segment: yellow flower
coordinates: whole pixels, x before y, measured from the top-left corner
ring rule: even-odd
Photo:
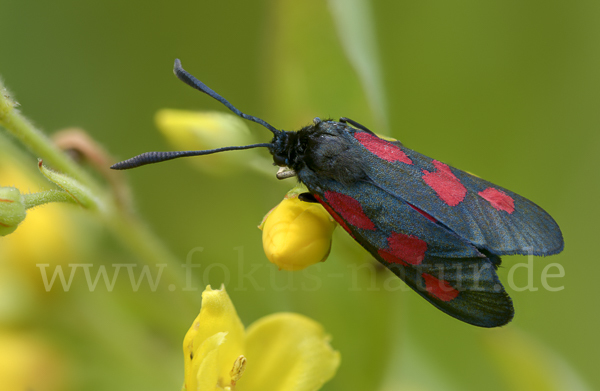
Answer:
[[[212,290],[209,285],[202,295],[202,305],[200,313],[185,336],[183,345],[185,368],[185,379],[183,390],[192,391],[217,391],[221,390],[250,391],[317,391],[322,385],[333,377],[340,363],[340,354],[329,346],[329,337],[318,323],[302,315],[291,313],[278,313],[259,319],[245,330],[224,287],[219,290]]]
[[[63,390],[67,388],[67,374],[65,360],[54,348],[46,343],[40,338],[30,333],[0,328],[0,382],[3,390],[24,390],[47,391]]]
[[[156,113],[155,120],[157,127],[175,148],[181,150],[197,150],[212,149],[226,146],[245,145],[252,143],[252,137],[246,124],[239,118],[231,114],[219,112],[199,112],[169,109],[163,109]],[[243,153],[220,153],[206,156],[196,159],[188,159],[192,164],[206,172],[213,174],[219,174],[241,169],[246,166],[250,154],[255,154],[254,150]]]
[[[305,202],[298,199],[298,195],[307,190],[297,187],[288,192],[283,201],[266,215],[259,228],[263,230],[263,247],[267,258],[281,269],[293,271],[303,269],[313,264],[326,260],[330,251],[333,231],[337,225],[328,213],[320,204]]]

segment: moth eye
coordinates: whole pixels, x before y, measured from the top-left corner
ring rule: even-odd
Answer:
[[[313,124],[316,125],[320,124],[322,121],[319,117],[315,117],[313,120]]]
[[[288,165],[287,161],[289,160],[279,155],[273,155],[273,160],[276,165],[281,166],[286,166]]]

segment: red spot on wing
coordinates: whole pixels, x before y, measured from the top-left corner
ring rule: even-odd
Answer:
[[[11,203],[15,201],[8,199],[7,199],[0,199],[0,202],[6,202]]]
[[[413,164],[412,160],[396,145],[366,132],[357,132],[353,135],[360,143],[372,153],[389,162],[394,162],[396,161],[408,164]]]
[[[358,201],[350,196],[340,193],[332,191],[326,191],[324,194],[325,199],[334,210],[348,223],[358,228],[369,230],[375,230],[375,225],[365,214],[361,205]]]
[[[422,277],[424,278],[427,292],[439,299],[439,300],[447,302],[453,300],[459,295],[459,291],[451,286],[447,281],[439,279],[431,275],[426,273],[422,273]]]
[[[427,247],[427,242],[413,236],[393,232],[387,239],[388,243],[388,249],[380,249],[378,252],[381,257],[385,260],[392,263],[399,263],[405,265],[418,265],[423,261]]]
[[[495,209],[505,211],[511,215],[514,211],[514,202],[513,198],[501,191],[491,187],[490,187],[478,193],[481,197],[488,201]]]
[[[449,166],[436,160],[432,160],[437,171],[431,172],[422,169],[424,182],[433,189],[444,202],[450,206],[455,206],[462,202],[467,194],[467,190],[460,181],[451,171]]]
[[[342,218],[326,203],[319,196],[315,194],[314,196],[317,200],[327,211],[341,227],[345,230],[354,238],[354,236],[351,231],[350,229]]]
[[[411,207],[428,219],[433,222],[437,222],[437,220],[433,217],[427,213],[411,204],[407,204]]]

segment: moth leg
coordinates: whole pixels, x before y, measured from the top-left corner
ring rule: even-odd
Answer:
[[[343,123],[348,123],[356,128],[360,129],[369,133],[374,134],[374,133],[363,125],[360,124],[355,121],[350,119],[346,117],[341,117],[339,121]]]
[[[318,203],[317,199],[315,198],[313,194],[306,192],[307,193],[303,193],[299,194],[298,199],[305,202],[314,203]]]

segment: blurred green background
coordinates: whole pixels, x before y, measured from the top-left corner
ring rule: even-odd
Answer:
[[[224,283],[245,325],[274,311],[295,311],[317,319],[333,337],[332,345],[342,353],[342,367],[324,390],[508,390],[599,389],[600,327],[596,285],[600,266],[594,245],[598,231],[600,185],[597,160],[600,144],[600,3],[596,1],[528,1],[380,2],[330,0],[226,2],[218,1],[146,2],[16,1],[0,0],[0,75],[28,117],[49,134],[66,127],[81,127],[120,160],[150,150],[170,149],[154,125],[154,113],[161,108],[225,111],[223,106],[177,81],[171,71],[174,58],[181,58],[184,67],[244,111],[288,131],[309,124],[314,116],[338,118],[345,115],[422,153],[478,175],[533,200],[549,212],[562,227],[566,250],[558,256],[534,259],[534,284],[540,290],[516,292],[507,287],[515,303],[516,318],[501,330],[485,330],[466,325],[438,311],[411,291],[385,288],[398,285],[384,269],[374,275],[360,266],[371,258],[340,229],[335,232],[332,254],[327,262],[298,273],[279,272],[264,256],[257,224],[293,184],[260,174],[243,170],[226,177],[204,175],[182,160],[127,172],[138,213],[182,262],[194,247],[204,247],[193,259],[203,267],[195,272],[197,292],[126,290],[88,292],[82,288],[28,301],[26,313],[4,322],[11,330],[32,331],[48,340],[64,361],[66,389],[109,390],[174,390],[182,384],[181,340],[198,311],[202,287]],[[79,248],[69,262],[109,264],[139,262],[102,225],[71,206],[50,205],[57,212],[76,215],[75,230],[62,247],[93,247],[93,253]],[[565,277],[550,281],[562,291],[549,292],[540,285],[543,266],[556,262],[564,266]],[[527,257],[505,257],[499,278],[506,283],[509,268]],[[243,254],[244,273],[255,270],[256,286],[240,277],[238,254]],[[261,143],[270,140],[267,130],[251,123],[253,133]],[[528,283],[523,268],[515,272],[518,287]],[[216,263],[226,265],[231,274],[225,275],[220,267],[205,268]]]

